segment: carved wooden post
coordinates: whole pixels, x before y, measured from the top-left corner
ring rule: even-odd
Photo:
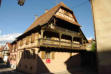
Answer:
[[[84,45],[84,39],[82,37],[82,42]]]
[[[81,44],[83,44],[83,38],[81,38]]]
[[[62,34],[60,32],[59,34],[59,45],[61,48],[61,38]]]
[[[43,36],[44,30],[41,30],[41,38],[43,38]]]
[[[73,49],[73,37],[72,35],[71,46]]]
[[[54,17],[54,25],[56,25],[56,19]]]
[[[82,47],[84,47],[84,39],[82,37]]]
[[[40,45],[42,43],[44,31],[45,30],[41,30],[41,34]]]

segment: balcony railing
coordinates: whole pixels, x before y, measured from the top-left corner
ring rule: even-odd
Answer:
[[[66,35],[72,35],[76,37],[80,37],[80,33],[78,32],[72,31],[58,26],[52,26],[53,28],[54,29],[60,32],[61,32]]]
[[[73,49],[77,50],[76,49],[80,50],[78,49],[83,50],[85,49],[85,46],[83,45],[71,42],[61,41],[57,40],[45,39],[42,38],[38,39],[38,46],[41,47],[48,47],[61,48]]]

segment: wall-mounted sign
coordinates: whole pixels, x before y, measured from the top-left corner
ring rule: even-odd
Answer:
[[[52,61],[49,59],[50,58],[46,59],[46,63],[50,63]]]

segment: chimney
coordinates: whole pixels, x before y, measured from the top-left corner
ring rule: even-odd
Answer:
[[[46,14],[48,11],[48,9],[46,9],[45,12]]]
[[[35,21],[38,17],[37,14],[36,16],[35,14]]]

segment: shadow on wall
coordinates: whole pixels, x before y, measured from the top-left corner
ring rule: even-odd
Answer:
[[[80,54],[76,54],[78,55],[71,56],[65,63],[67,67],[67,69],[70,73],[76,73],[78,69],[82,68],[81,67],[81,61]],[[76,72],[75,72],[75,71],[76,71]]]
[[[81,52],[78,54],[70,57],[65,63],[67,67],[67,70],[72,74],[97,74],[97,67],[96,54],[92,52],[86,52],[88,51],[84,52]]]
[[[10,68],[10,64],[9,59],[6,63],[2,60],[4,59],[0,57],[0,69],[6,68]]]
[[[111,74],[111,49],[104,49],[105,51],[98,52],[98,59],[99,63],[98,66],[99,74]]]
[[[50,72],[41,59],[37,54],[36,55],[33,49],[33,54],[29,52],[31,51],[27,50],[24,50],[22,53],[21,58],[17,67],[17,70],[22,72],[25,73],[37,74],[44,73],[50,73]]]
[[[66,59],[68,60],[64,62],[66,64],[67,68],[68,71],[72,74],[97,74],[95,70],[96,66],[97,67],[96,63],[95,59],[96,61],[96,55],[90,52],[83,51],[81,52],[76,52],[79,54],[69,57],[71,58]],[[28,50],[24,50],[22,53],[21,58],[17,67],[17,70],[21,71],[25,73],[37,74],[44,73],[50,73],[50,72],[46,66],[45,65],[41,58],[40,59],[39,55],[35,54],[34,48],[33,50],[32,48],[32,53]],[[71,53],[71,52],[75,53],[75,51],[57,51],[53,49],[53,52],[67,52]],[[49,50],[51,50],[50,48]]]
[[[37,73],[50,73],[50,72],[41,59],[37,54],[37,67],[38,65],[37,69]]]
[[[65,49],[67,50],[63,49],[64,50],[57,49],[59,50],[55,49],[52,49],[48,48],[49,51],[57,52],[61,52],[74,53],[79,53],[70,57],[64,62],[66,65],[68,71],[72,74],[97,74],[97,57],[96,52],[90,52],[83,50],[84,51],[80,50],[82,51],[78,50],[69,50]],[[42,50],[45,50],[43,47]]]

